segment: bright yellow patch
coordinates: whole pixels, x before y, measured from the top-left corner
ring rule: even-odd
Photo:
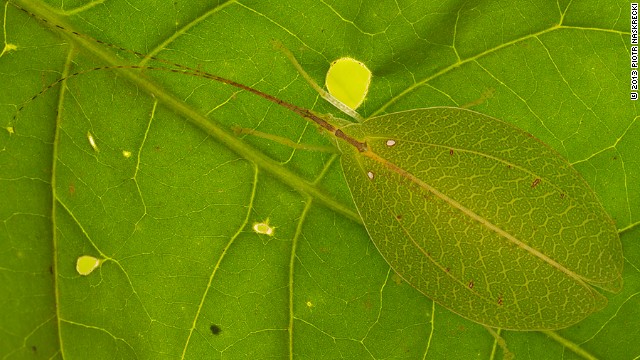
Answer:
[[[328,90],[331,95],[349,107],[354,110],[360,106],[367,94],[372,75],[371,71],[361,62],[351,58],[345,57],[337,60],[332,63],[326,77],[326,85]]]
[[[125,158],[130,158],[132,154],[130,151],[123,150],[122,153]]]
[[[93,256],[83,255],[77,259],[76,268],[77,272],[81,275],[87,276],[91,273],[100,265],[101,261]]]

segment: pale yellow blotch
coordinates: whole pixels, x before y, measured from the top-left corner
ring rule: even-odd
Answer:
[[[91,146],[94,150],[94,151],[99,152],[99,149],[96,142],[94,137],[93,136],[89,130],[87,133],[87,137],[89,142]]]
[[[8,126],[5,128],[10,135],[14,134],[15,132],[14,127],[12,126]]]
[[[130,158],[132,154],[130,151],[124,150],[123,149],[122,153],[125,158]]]
[[[263,222],[259,223],[254,223],[253,225],[253,229],[256,233],[260,234],[264,234],[269,236],[273,236],[275,232],[275,227],[270,226],[269,223],[269,219],[268,219]]]
[[[354,110],[360,106],[367,95],[372,75],[371,71],[361,62],[351,58],[345,57],[334,61],[331,65],[326,76],[326,85],[328,90],[331,95],[349,107]]]
[[[306,305],[308,308],[312,308],[314,305],[311,301],[307,301],[306,304]]]
[[[90,274],[100,265],[101,261],[94,257],[86,255],[82,255],[77,259],[76,268],[77,272],[81,275],[86,276]]]
[[[369,179],[373,180],[374,178],[374,173],[370,171],[369,172],[368,170],[367,175],[369,178]]]

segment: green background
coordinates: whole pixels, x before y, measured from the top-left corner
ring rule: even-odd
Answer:
[[[97,66],[141,63],[134,55],[72,37],[3,1],[3,43],[18,46],[0,56],[0,123],[15,133],[0,129],[0,353],[3,359],[48,358],[85,359],[237,358],[472,359],[502,358],[505,353],[485,329],[439,307],[401,281],[384,262],[359,223],[346,215],[354,209],[336,157],[330,153],[300,150],[254,136],[224,137],[215,130],[238,126],[276,134],[306,145],[330,145],[315,127],[267,101],[208,80],[162,72],[94,71],[76,76],[44,93],[14,116],[21,105],[61,76]],[[304,107],[335,114],[270,43],[276,38],[292,51],[312,77],[321,82],[332,60],[346,55],[362,61],[374,72],[369,95],[359,111],[365,116],[428,106],[464,106],[513,124],[535,135],[567,158],[591,185],[619,227],[625,253],[624,288],[620,294],[608,294],[610,306],[575,326],[548,334],[537,332],[501,332],[509,351],[519,359],[581,358],[632,359],[640,356],[639,332],[640,249],[638,243],[640,210],[640,128],[637,104],[629,100],[629,2],[619,1],[444,1],[431,3],[395,1],[233,1],[217,3],[178,1],[164,3],[118,0],[88,3],[68,1],[43,8],[40,2],[15,1],[54,22],[112,44],[228,77]],[[107,260],[89,276],[80,276],[75,269],[76,259],[84,254]],[[253,233],[251,225],[268,219],[275,232],[273,237]],[[185,106],[207,118],[216,129],[184,113]],[[87,131],[95,137],[99,153],[89,146]],[[300,192],[304,180],[311,182],[313,191]],[[179,103],[165,102],[172,95]]]

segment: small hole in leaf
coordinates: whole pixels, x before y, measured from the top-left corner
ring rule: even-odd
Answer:
[[[396,141],[391,139],[386,141],[386,145],[390,147],[394,146],[396,143]]]
[[[371,72],[366,65],[361,62],[351,58],[345,57],[333,61],[326,75],[326,85],[329,92],[332,96],[350,108],[355,109],[359,107],[367,95],[371,78]]]
[[[268,219],[263,222],[253,224],[253,229],[256,233],[260,234],[264,234],[269,236],[273,236],[275,232],[275,227],[270,226],[269,223],[269,219]]]
[[[78,258],[76,264],[76,271],[81,275],[86,276],[90,274],[101,264],[100,260],[92,256],[87,255],[83,255]]]

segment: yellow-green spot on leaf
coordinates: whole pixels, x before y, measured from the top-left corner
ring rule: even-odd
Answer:
[[[256,233],[260,234],[264,234],[269,236],[273,236],[275,231],[275,227],[270,226],[269,223],[269,219],[268,219],[263,222],[253,224],[253,229]]]
[[[6,43],[1,53],[0,52],[0,57],[9,52],[17,50],[17,46],[15,44],[7,43]]]
[[[130,151],[124,150],[123,149],[122,153],[125,158],[130,158],[132,154]]]
[[[15,132],[14,127],[12,126],[8,126],[5,128],[10,135],[14,134]]]
[[[90,131],[88,131],[87,134],[87,138],[90,144],[94,151],[99,152],[99,149],[97,145],[96,141],[94,137]]]
[[[328,90],[331,95],[352,109],[355,109],[359,107],[367,95],[372,74],[370,70],[361,62],[351,58],[345,57],[337,60],[332,63],[326,75],[326,85]]]
[[[76,268],[77,272],[81,275],[86,276],[90,274],[100,265],[101,261],[95,257],[87,255],[83,255],[78,258],[76,264]]]
[[[307,301],[306,304],[306,305],[308,308],[312,308],[314,305],[311,301]]]

